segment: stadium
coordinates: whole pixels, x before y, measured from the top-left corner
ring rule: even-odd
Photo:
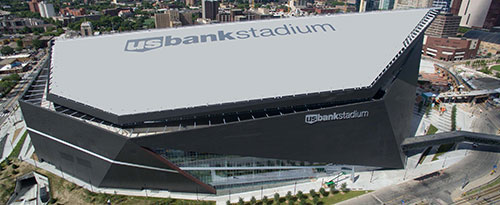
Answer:
[[[23,96],[20,104],[38,160],[52,164],[63,172],[98,187],[133,189],[157,189],[175,192],[222,193],[229,189],[247,189],[283,185],[323,175],[352,166],[388,168],[401,168],[405,166],[405,157],[400,146],[404,138],[408,137],[420,61],[423,32],[432,21],[437,11],[430,9],[292,18],[141,31],[74,39],[58,39],[53,44],[51,57],[45,69],[41,69]]]

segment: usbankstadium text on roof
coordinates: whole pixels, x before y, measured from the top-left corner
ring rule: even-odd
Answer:
[[[150,188],[174,191],[215,193],[229,188],[288,183],[323,174],[330,163],[395,168],[404,166],[400,143],[408,134],[420,59],[423,31],[434,18],[435,10],[413,10],[296,18],[153,30],[76,39],[56,40],[52,48],[52,56],[46,69],[41,70],[20,102],[26,123],[38,157],[69,174],[99,187],[112,187],[136,189]]]

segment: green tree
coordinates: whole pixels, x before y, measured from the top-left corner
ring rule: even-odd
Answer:
[[[250,201],[252,205],[255,205],[256,203],[257,202],[255,197],[253,195]]]
[[[279,193],[275,193],[274,196],[274,202],[275,204],[279,204],[280,202],[280,197]]]
[[[9,55],[14,53],[14,49],[9,46],[5,46],[1,48],[0,52],[4,55]]]
[[[303,192],[302,191],[298,191],[297,194],[297,198],[300,200],[304,199],[303,198]]]
[[[496,72],[495,77],[500,78],[500,72]]]
[[[238,203],[238,205],[244,205],[244,201],[240,196]]]
[[[317,194],[316,193],[314,189],[313,190],[312,188],[309,192],[312,198],[313,197]]]
[[[267,196],[264,196],[262,199],[262,204],[267,205],[269,201]]]
[[[35,49],[38,49],[44,47],[43,44],[43,42],[37,39],[36,39],[32,41],[32,44]]]
[[[330,192],[333,196],[336,192],[337,194],[337,191],[335,187],[335,185],[331,185],[333,186],[330,186]]]
[[[341,189],[343,192],[347,192],[350,190],[347,188],[347,184],[345,182],[341,184]]]
[[[286,195],[286,200],[291,201],[292,197],[292,195],[291,191],[288,191]]]
[[[318,196],[314,196],[313,199],[313,204],[315,204],[315,205],[319,203],[319,197]]]
[[[320,188],[319,192],[320,192],[323,197],[327,197],[329,194],[329,192],[326,192],[324,188]]]
[[[23,48],[23,41],[20,39],[16,41],[17,47],[22,48]]]
[[[226,205],[231,205],[230,201],[228,199],[226,202]]]

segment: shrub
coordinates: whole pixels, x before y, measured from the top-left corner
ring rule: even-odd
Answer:
[[[291,191],[288,191],[286,195],[286,200],[290,201],[292,199],[292,195]]]
[[[264,196],[262,200],[262,204],[266,205],[267,203],[268,205],[269,200],[268,202],[268,197],[266,196]]]
[[[238,203],[240,205],[244,205],[244,201],[240,196]]]
[[[316,196],[316,193],[314,189],[311,189],[309,192],[311,196],[312,197]]]
[[[347,192],[350,190],[347,188],[347,184],[345,182],[341,184],[341,189],[343,192]]]
[[[451,131],[455,131],[456,129],[456,115],[457,109],[455,104],[452,108],[451,119]]]
[[[322,196],[324,197],[328,197],[329,193],[330,192],[325,192],[327,191],[323,188],[322,188],[319,190]]]
[[[319,200],[319,197],[318,196],[314,196],[313,199],[313,204],[318,204]]]
[[[297,194],[298,199],[301,200],[302,200],[303,196],[303,192],[302,191],[298,191]]]
[[[280,200],[280,195],[277,193],[275,193],[274,196],[274,202],[277,204],[279,204]]]
[[[226,205],[231,205],[230,201],[228,199],[226,202]]]
[[[251,203],[252,204],[256,204],[256,199],[253,195],[250,201]]]

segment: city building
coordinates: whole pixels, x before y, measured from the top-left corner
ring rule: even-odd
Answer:
[[[359,3],[356,4],[359,5],[359,12],[363,12],[376,10],[380,8],[379,7],[380,0],[359,0]]]
[[[29,2],[28,1],[28,5],[31,12],[35,13],[39,13],[39,10],[38,3],[41,1],[37,0],[33,0]]]
[[[473,30],[466,32],[464,35],[465,38],[474,39],[479,39],[481,42],[479,46],[478,56],[479,55],[484,56],[500,54],[500,32],[489,32],[478,30]]]
[[[178,27],[183,25],[181,21],[179,11],[177,10],[169,9],[171,10],[167,10],[163,13],[156,13],[154,17],[155,17],[155,27],[158,28],[163,28]],[[189,16],[186,20],[186,15],[183,15],[183,20],[184,18],[187,24],[189,20]]]
[[[464,60],[468,59],[475,58],[478,52],[480,40],[474,39],[469,39],[454,37],[443,38],[428,36],[424,36],[423,48],[422,49],[422,54],[441,60],[446,61]]]
[[[81,36],[92,36],[93,34],[93,30],[92,23],[88,21],[84,21],[86,22],[82,22],[81,27],[80,25]]]
[[[439,13],[426,31],[425,34],[430,36],[437,37],[445,38],[448,37],[453,37],[457,36],[457,34],[460,22],[461,17],[459,16],[454,15],[450,13]]]
[[[219,7],[219,3],[221,3],[217,0],[202,0],[202,17],[203,19],[207,19],[216,20],[216,17],[218,13]]]
[[[85,9],[83,8],[76,9],[72,9],[68,7],[64,8],[61,8],[60,10],[60,14],[63,16],[81,16],[85,15]]]
[[[450,10],[452,3],[453,0],[433,0],[432,5],[432,7],[436,7],[441,8],[441,11],[446,12],[450,12]]]
[[[462,0],[452,0],[450,9],[450,13],[452,13],[454,15],[458,15],[459,13],[462,2]]]
[[[41,2],[37,4],[39,5],[38,6],[41,17],[48,18],[50,18],[56,15],[53,5],[54,4],[49,4],[45,2]]]
[[[357,165],[367,168],[404,168],[406,158],[400,145],[405,138],[414,135],[410,131],[424,32],[437,13],[433,10],[419,9],[394,12],[375,12],[228,23],[103,35],[98,38],[56,39],[51,49],[49,65],[38,71],[19,102],[38,160],[51,164],[62,172],[98,187],[165,190],[172,192],[210,193],[214,194],[240,190],[251,190],[300,182]]]
[[[462,0],[460,8],[458,15],[462,17],[460,24],[460,26],[474,28],[491,28],[495,26],[500,26],[500,1],[496,0]]]
[[[428,8],[432,7],[433,0],[395,0],[394,8],[397,9],[402,9],[419,8]]]
[[[195,6],[197,2],[196,0],[185,0],[186,7],[187,6]]]
[[[122,4],[120,5],[127,4],[131,4],[136,2],[136,0],[112,0],[112,3],[115,4]]]
[[[10,16],[11,17],[5,17],[0,20],[0,32],[5,34],[6,33],[18,33],[25,29],[25,27],[32,29],[35,28],[42,28],[45,32],[49,27],[51,28],[55,28],[55,26],[51,24],[46,24],[43,20],[34,18],[14,18]]]
[[[392,10],[394,7],[395,0],[380,0],[379,6],[379,10]]]

